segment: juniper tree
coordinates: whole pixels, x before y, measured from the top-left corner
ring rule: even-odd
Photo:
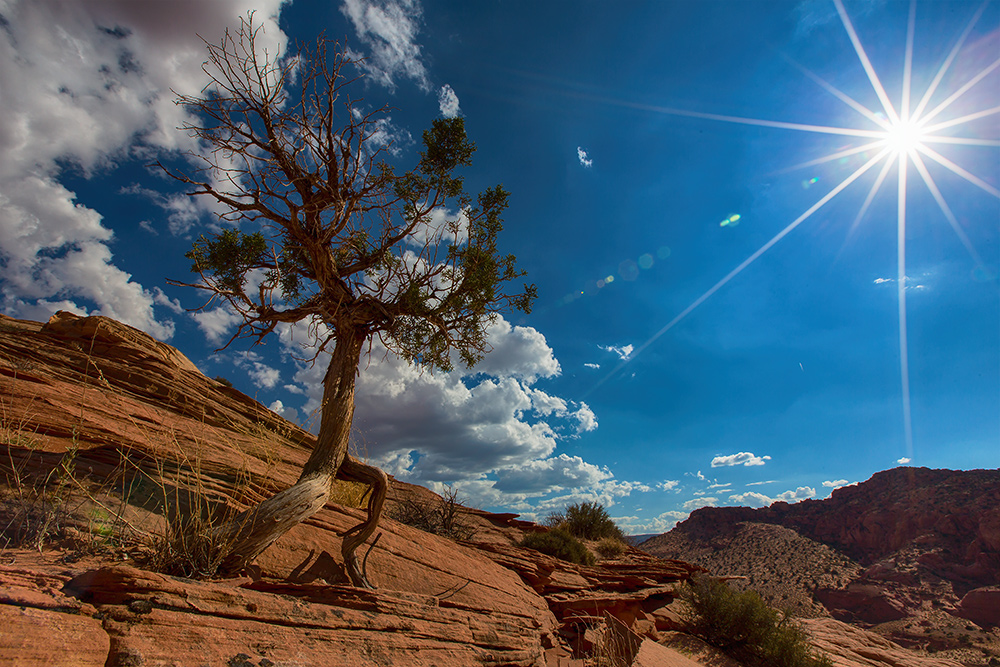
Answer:
[[[187,255],[200,279],[192,283],[172,282],[208,291],[206,307],[221,300],[242,318],[234,336],[259,342],[281,324],[305,323],[319,353],[329,351],[317,442],[294,485],[250,509],[220,529],[233,545],[222,567],[233,572],[252,560],[285,532],[323,507],[335,477],[360,481],[371,486],[366,521],[343,534],[342,554],[354,585],[371,587],[354,552],[376,529],[387,487],[386,473],[351,456],[348,449],[359,363],[376,338],[390,351],[415,364],[449,371],[455,362],[471,366],[488,351],[487,328],[499,312],[516,309],[528,312],[535,293],[534,285],[511,287],[522,275],[514,256],[501,254],[496,244],[509,194],[499,185],[472,198],[457,171],[470,164],[475,148],[467,136],[462,118],[438,119],[423,135],[423,149],[414,168],[400,175],[388,164],[385,109],[372,111],[350,96],[352,60],[339,48],[321,38],[315,45],[279,59],[260,49],[261,29],[250,14],[233,33],[227,31],[219,44],[210,44],[204,69],[212,81],[200,96],[179,96],[194,118],[185,128],[206,149],[191,157],[203,162],[197,171],[170,174],[193,188],[188,194],[210,198],[224,223],[220,233],[198,239]]]

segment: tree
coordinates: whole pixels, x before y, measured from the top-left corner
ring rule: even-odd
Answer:
[[[220,299],[243,318],[233,339],[246,336],[258,343],[281,323],[307,322],[317,353],[329,350],[317,442],[296,483],[218,529],[234,544],[221,569],[234,572],[251,561],[285,532],[324,507],[334,477],[362,482],[371,486],[366,521],[343,534],[342,554],[353,584],[371,588],[354,552],[376,530],[388,483],[385,473],[352,457],[348,451],[359,362],[376,337],[390,351],[423,366],[450,371],[456,361],[472,366],[489,350],[485,331],[498,312],[514,309],[530,312],[535,286],[508,289],[522,274],[513,255],[501,255],[496,244],[509,194],[499,185],[471,199],[457,170],[470,164],[475,147],[466,135],[463,118],[437,119],[425,134],[417,167],[399,176],[387,162],[385,109],[370,111],[349,95],[351,58],[323,39],[290,57],[277,58],[260,49],[261,29],[249,14],[234,33],[227,31],[219,44],[209,44],[205,70],[212,82],[202,95],[178,97],[196,119],[184,127],[204,145],[201,168],[193,173],[167,172],[192,187],[191,196],[207,196],[219,210],[225,229],[210,238],[200,237],[187,255],[201,281],[180,284],[209,292],[205,308]]]

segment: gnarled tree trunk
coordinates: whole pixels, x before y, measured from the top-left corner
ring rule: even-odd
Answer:
[[[349,437],[354,411],[354,397],[358,363],[366,335],[360,331],[338,331],[338,336],[325,377],[319,436],[315,447],[304,467],[299,479],[294,485],[244,512],[215,531],[215,538],[233,542],[219,570],[234,573],[249,563],[289,530],[322,509],[329,498],[333,480],[338,477],[368,484],[371,488],[367,509],[368,517],[363,523],[343,533],[342,552],[347,573],[356,587],[374,588],[367,580],[354,552],[375,531],[389,483],[385,473],[348,456]]]

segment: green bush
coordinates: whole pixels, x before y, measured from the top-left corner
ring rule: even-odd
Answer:
[[[620,557],[626,551],[626,544],[622,541],[616,538],[609,537],[599,541],[595,549],[600,557],[606,559],[612,559]]]
[[[596,503],[577,503],[567,507],[563,524],[570,533],[578,538],[594,540],[605,538],[615,538],[624,542],[625,535],[612,520],[603,506]]]
[[[755,591],[736,592],[722,581],[700,576],[682,591],[682,596],[692,607],[693,615],[690,619],[693,633],[745,664],[755,667],[833,667],[828,657],[815,655],[803,628],[785,613],[771,609]]]
[[[528,535],[521,541],[520,545],[565,560],[578,564],[591,565],[595,562],[593,554],[575,537],[561,526],[544,533],[532,533]]]

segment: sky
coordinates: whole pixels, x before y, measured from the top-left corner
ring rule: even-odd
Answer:
[[[272,58],[286,55],[323,32],[359,61],[354,94],[367,109],[389,106],[383,125],[398,172],[416,164],[422,131],[437,117],[461,115],[478,152],[464,175],[470,193],[501,183],[511,193],[500,250],[515,254],[539,293],[532,313],[508,313],[490,326],[491,353],[474,369],[423,373],[375,347],[360,366],[354,439],[355,450],[398,478],[438,489],[450,484],[469,505],[541,518],[574,502],[600,502],[628,533],[664,532],[699,506],[761,505],[818,497],[897,465],[964,469],[1000,467],[1000,2],[859,0],[592,2],[385,0],[74,0],[0,0],[0,308],[10,316],[43,320],[59,309],[115,317],[179,348],[209,377],[221,376],[272,409],[304,425],[314,424],[324,367],[300,362],[306,330],[285,328],[254,348],[245,340],[220,350],[235,329],[235,316],[195,291],[166,282],[194,280],[184,254],[198,236],[219,231],[218,209],[189,196],[150,163],[190,166],[185,155],[205,149],[179,128],[190,118],[174,97],[203,91],[205,49],[251,10],[265,30],[262,47]]]

